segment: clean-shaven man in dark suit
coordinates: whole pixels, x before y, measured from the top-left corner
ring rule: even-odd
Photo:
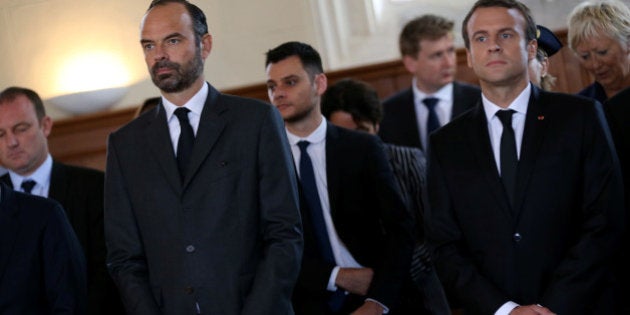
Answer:
[[[435,262],[444,287],[460,300],[467,314],[612,314],[610,271],[611,259],[620,242],[624,219],[621,176],[601,104],[580,97],[543,91],[529,83],[528,62],[537,55],[536,25],[527,6],[513,0],[480,0],[475,3],[463,22],[463,35],[467,50],[468,63],[480,79],[482,95],[478,105],[431,135],[428,183],[430,207],[426,214],[426,228],[429,241],[435,249]]]
[[[37,93],[27,88],[9,87],[0,93],[0,129],[6,141],[0,144],[0,163],[9,170],[8,174],[3,175],[0,180],[15,190],[53,199],[61,204],[86,256],[88,289],[88,310],[90,314],[119,314],[122,310],[122,304],[114,284],[107,272],[105,264],[106,251],[104,235],[103,208],[104,174],[100,171],[67,165],[54,161],[49,154],[47,140],[53,124],[51,118],[47,116],[41,99]]]
[[[399,46],[405,68],[413,75],[412,86],[390,97],[383,102],[383,118],[380,125],[379,135],[384,142],[394,144],[419,148],[426,152],[429,134],[437,128],[448,123],[452,119],[475,105],[479,95],[478,87],[454,81],[457,65],[453,31],[453,21],[431,14],[418,17],[408,22],[403,29],[399,37]]]
[[[79,243],[66,217],[63,209],[57,202],[36,196],[31,196],[13,191],[4,184],[0,183],[0,315],[44,315],[67,314],[79,315],[86,314],[87,288],[85,260]],[[6,142],[11,136],[0,130],[0,142]]]
[[[128,314],[216,314],[229,315],[260,314],[294,314],[290,299],[299,271],[303,245],[296,177],[281,117],[274,107],[259,101],[221,94],[204,80],[203,65],[212,48],[212,38],[208,31],[205,15],[197,6],[181,0],[151,2],[141,24],[141,43],[152,80],[162,93],[161,104],[110,135],[106,170],[105,227],[108,250],[108,267],[121,292]]]
[[[318,52],[306,43],[287,42],[267,52],[266,67],[268,94],[271,101],[279,110],[285,122],[286,131],[300,179],[302,210],[305,235],[305,247],[300,274],[293,297],[296,314],[383,314],[390,310],[390,314],[396,314],[401,286],[408,271],[412,246],[412,221],[406,211],[380,141],[374,136],[337,127],[327,122],[320,112],[320,98],[327,86],[327,81]]]

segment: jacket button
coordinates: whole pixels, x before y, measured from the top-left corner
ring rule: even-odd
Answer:
[[[186,287],[185,290],[186,294],[190,294],[189,295],[193,293],[194,293],[194,288],[190,287]]]
[[[513,236],[513,240],[516,242],[520,242],[522,238],[521,234],[517,232],[517,234],[516,232]]]
[[[186,251],[189,253],[191,253],[195,251],[195,247],[193,245],[189,245],[186,247]]]

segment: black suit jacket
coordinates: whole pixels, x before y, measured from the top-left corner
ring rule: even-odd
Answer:
[[[419,128],[416,115],[414,97],[412,87],[394,95],[383,102],[383,118],[380,124],[379,133],[380,138],[386,143],[390,143],[398,145],[415,147],[423,149],[419,133]],[[480,91],[478,87],[462,83],[453,82],[453,106],[451,119],[456,117],[472,107],[479,101],[480,95]]]
[[[11,315],[86,314],[86,279],[85,260],[79,244],[61,206],[53,201],[12,191],[8,186],[0,183],[0,314]]]
[[[303,244],[295,175],[282,119],[276,108],[259,101],[222,94],[209,85],[209,91],[201,116],[188,171],[182,183],[179,173],[163,106],[146,113],[110,135],[108,146],[105,203],[105,227],[110,271],[121,292],[128,314],[196,314],[198,309],[204,314],[240,315],[251,314],[293,314],[290,296],[298,274]]]
[[[527,112],[518,167],[514,210],[510,207],[499,176],[491,148],[485,114],[481,103],[432,135],[428,182],[430,209],[425,217],[428,237],[435,250],[435,260],[438,272],[446,288],[462,302],[467,314],[492,314],[504,303],[510,300],[523,305],[539,303],[558,314],[612,314],[593,307],[607,289],[611,256],[616,249],[623,226],[623,200],[620,174],[601,105],[585,98],[542,91],[533,86]]]
[[[330,209],[335,228],[341,240],[358,263],[363,266],[373,268],[374,276],[367,297],[375,299],[394,310],[398,303],[399,294],[404,278],[408,276],[408,271],[413,243],[412,228],[412,221],[403,204],[381,142],[374,136],[338,127],[328,123],[326,138],[326,169]],[[297,314],[329,314],[324,305],[329,293],[326,289],[334,265],[326,263],[321,259],[313,235],[307,207],[303,201],[302,206],[305,235],[305,246],[302,267],[293,300]],[[351,310],[359,306],[365,298],[351,295],[346,301],[345,309]]]
[[[626,208],[626,227],[630,226],[630,121],[630,87],[618,93],[606,102],[605,107],[607,117],[615,144],[621,166],[624,181]],[[619,310],[618,313],[623,314],[630,313],[630,307],[626,300],[630,293],[630,289],[627,284],[630,282],[630,271],[628,268],[630,261],[625,251],[620,251],[617,261],[617,279],[619,295],[618,303],[623,310]],[[622,243],[623,248],[627,248],[630,244],[630,234],[627,228]]]
[[[121,301],[113,282],[107,272],[105,263],[106,251],[104,235],[103,210],[104,173],[97,170],[67,165],[54,161],[52,167],[48,197],[55,200],[61,204],[86,256],[88,288],[88,310],[90,314],[119,314],[123,311]],[[9,174],[5,174],[2,179],[7,185],[12,186]]]

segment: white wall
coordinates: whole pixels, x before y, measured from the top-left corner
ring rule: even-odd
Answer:
[[[474,0],[213,0],[193,0],[207,15],[210,31],[214,39],[213,50],[207,62],[205,72],[207,79],[219,89],[238,87],[264,81],[264,52],[288,40],[298,40],[310,43],[322,53],[326,69],[334,70],[398,58],[397,37],[401,26],[412,17],[426,13],[441,14],[458,21],[462,19]],[[88,89],[104,88],[123,85],[130,87],[129,92],[114,108],[138,106],[145,98],[160,95],[148,77],[138,39],[140,21],[150,1],[125,0],[0,0],[0,89],[13,85],[25,86],[34,89],[46,100],[55,96]],[[539,22],[553,29],[565,28],[566,16],[579,0],[524,0],[534,13]],[[70,116],[46,102],[48,112],[54,119]],[[78,70],[72,68],[77,61],[83,61]]]

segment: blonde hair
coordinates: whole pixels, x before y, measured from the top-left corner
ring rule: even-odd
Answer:
[[[618,41],[623,46],[627,46],[630,41],[630,9],[622,2],[615,0],[599,0],[597,1],[586,1],[581,3],[573,9],[568,18],[568,39],[569,47],[575,51],[576,46],[587,39],[599,36],[607,36]]]

